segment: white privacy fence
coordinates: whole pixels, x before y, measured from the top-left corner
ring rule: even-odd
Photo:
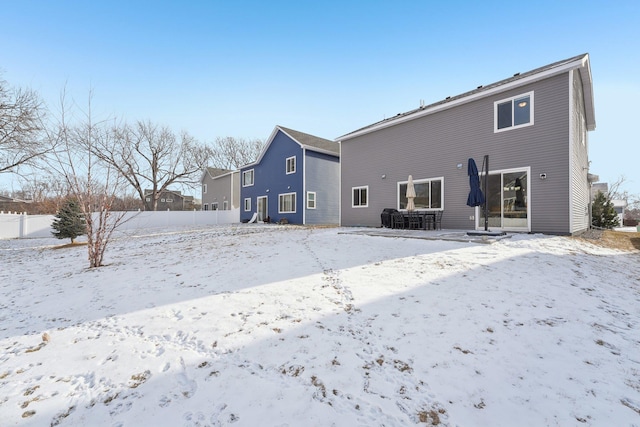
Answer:
[[[159,229],[176,226],[205,225],[230,224],[240,222],[240,209],[231,210],[195,211],[141,211],[125,212],[125,221],[117,228],[121,231],[151,229]],[[0,239],[15,238],[32,238],[51,237],[52,230],[51,225],[54,219],[54,215],[30,215],[15,213],[8,213],[0,212]],[[113,212],[113,215],[117,215],[121,212]]]

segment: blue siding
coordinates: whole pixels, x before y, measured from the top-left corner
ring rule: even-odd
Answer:
[[[297,143],[278,130],[259,163],[241,169],[241,172],[252,169],[254,170],[254,186],[241,187],[241,210],[240,217],[241,221],[250,219],[257,208],[257,197],[267,196],[268,201],[268,215],[273,222],[285,218],[292,224],[302,224],[304,200],[303,191],[303,169],[302,149]],[[279,194],[296,193],[296,212],[279,214],[278,210],[279,204]],[[286,174],[286,158],[296,156],[296,173]],[[251,198],[251,211],[247,212],[244,209],[244,198]]]

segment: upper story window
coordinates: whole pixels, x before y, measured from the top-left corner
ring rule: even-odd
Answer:
[[[254,169],[243,171],[242,182],[243,187],[249,186],[253,186],[254,184]]]
[[[296,157],[294,156],[286,159],[286,174],[291,174],[296,172]]]
[[[494,132],[499,132],[522,127],[534,125],[534,117],[533,113],[534,109],[534,92],[527,93],[510,98],[494,102]]]
[[[368,207],[368,186],[364,186],[360,187],[352,187],[352,207]]]
[[[207,184],[205,184],[207,183],[203,184],[203,194],[206,194],[207,192]]]

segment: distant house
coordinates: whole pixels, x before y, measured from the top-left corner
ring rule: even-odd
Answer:
[[[337,224],[339,220],[339,145],[335,142],[280,126],[276,126],[255,163],[244,166],[240,171],[241,221],[247,221],[256,213],[259,221],[269,219],[274,222],[284,220],[292,224]]]
[[[181,191],[169,190],[164,190],[160,195],[157,206],[157,211],[166,210],[177,211],[190,210],[194,210],[194,196],[182,195]],[[153,190],[144,189],[146,203],[151,203]]]
[[[227,210],[238,209],[240,206],[240,179],[239,181],[240,172],[216,168],[206,168],[201,179],[202,189],[202,210]]]
[[[24,212],[29,211],[31,206],[33,206],[33,200],[25,200],[10,196],[0,195],[0,212],[7,212],[11,211]]]
[[[622,226],[624,223],[625,212],[627,207],[627,203],[626,200],[616,199],[610,199],[611,202],[618,216],[620,226]],[[609,197],[609,192],[608,183],[599,183],[601,182],[592,184],[591,195],[591,200],[594,200],[598,192],[603,193],[607,197]]]
[[[406,192],[408,176],[412,175],[418,196],[415,200],[418,210],[443,211],[442,227],[452,229],[484,229],[484,209],[466,206],[469,189],[467,170],[468,159],[473,158],[481,170],[484,159],[488,160],[488,224],[491,230],[534,232],[557,234],[576,234],[589,228],[590,182],[595,177],[588,172],[588,131],[596,129],[591,70],[588,54],[583,54],[527,72],[515,74],[511,77],[392,117],[359,129],[336,139],[341,145],[341,226],[380,226],[381,213],[385,208],[406,209]]]

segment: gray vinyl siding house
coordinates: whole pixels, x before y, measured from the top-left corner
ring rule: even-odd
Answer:
[[[226,210],[239,209],[240,205],[240,188],[239,171],[234,171],[216,168],[206,168],[201,179],[202,189],[202,210]]]
[[[480,170],[486,155],[489,163],[488,217],[490,230],[534,232],[554,234],[576,234],[589,228],[590,191],[587,131],[596,129],[589,56],[585,54],[548,65],[457,96],[392,117],[337,138],[341,145],[341,225],[379,227],[381,222],[380,215],[384,208],[405,209],[403,190],[410,174],[415,182],[422,182],[425,202],[419,209],[443,211],[442,227],[447,229],[484,230],[483,209],[466,205],[469,188],[467,164],[469,158],[474,158]]]

